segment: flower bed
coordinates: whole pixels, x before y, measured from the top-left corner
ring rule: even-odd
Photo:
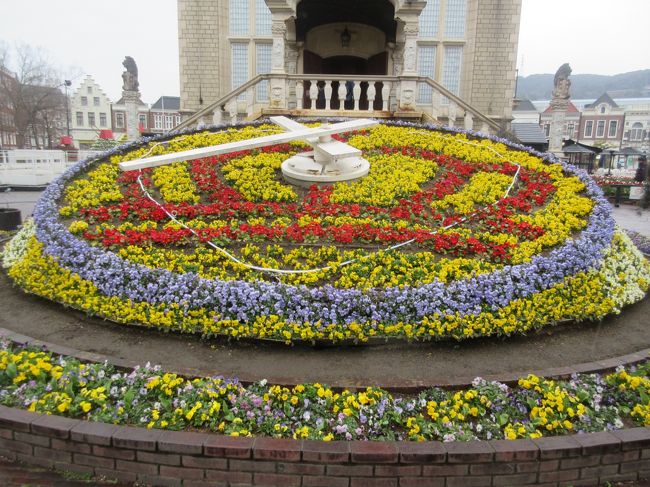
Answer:
[[[419,126],[386,125],[344,137],[348,143],[363,150],[372,167],[368,176],[358,182],[305,190],[284,184],[277,171],[282,160],[302,149],[297,143],[181,163],[149,170],[119,173],[118,161],[263,135],[280,129],[269,125],[255,124],[234,129],[174,136],[164,144],[131,145],[99,160],[82,162],[49,187],[34,211],[34,221],[7,247],[4,260],[10,276],[25,290],[115,321],[202,334],[282,340],[366,341],[371,338],[441,339],[524,333],[565,320],[596,320],[644,297],[650,282],[650,265],[621,231],[617,231],[601,191],[586,174],[499,140],[491,140]]]
[[[0,404],[40,413],[66,416],[113,424],[131,424],[149,428],[178,430],[192,428],[215,431],[232,436],[268,436],[278,438],[333,440],[461,441],[501,439],[533,438],[619,429],[625,425],[650,426],[650,363],[619,368],[611,374],[574,374],[570,380],[552,380],[530,375],[519,380],[517,388],[476,378],[471,388],[454,391],[432,388],[413,396],[396,396],[382,389],[370,387],[360,391],[336,390],[318,383],[302,384],[289,388],[261,381],[245,387],[235,380],[218,377],[189,379],[148,366],[122,373],[109,364],[84,364],[71,357],[58,357],[38,349],[17,347],[5,343],[0,346]]]

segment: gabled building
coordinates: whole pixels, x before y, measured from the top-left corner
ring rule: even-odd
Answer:
[[[581,113],[571,101],[568,101],[567,107],[564,116],[564,121],[562,129],[562,140],[577,140],[581,117]],[[546,137],[549,138],[553,119],[554,108],[549,105],[542,113],[540,116],[540,125],[542,128]]]
[[[128,135],[127,107],[123,97],[112,105],[112,125],[115,138],[119,139],[122,135]],[[138,98],[137,105],[137,130],[141,133],[143,133],[148,125],[149,115],[149,110],[148,105]]]
[[[597,100],[590,104],[586,105],[583,109],[577,141],[587,144],[607,148],[620,148],[624,129],[625,114],[625,110],[617,104],[614,101],[606,92],[597,99]]]
[[[147,133],[161,133],[169,131],[175,128],[181,122],[180,105],[180,97],[166,96],[161,96],[150,108],[147,125],[143,127]]]
[[[112,125],[111,120],[111,101],[101,88],[89,74],[84,80],[70,98],[70,135],[72,136],[74,146],[78,149],[89,149],[98,138],[101,130],[110,130]]]

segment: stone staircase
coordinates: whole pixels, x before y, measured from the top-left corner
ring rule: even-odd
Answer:
[[[505,130],[500,124],[449,91],[431,78],[416,76],[374,76],[301,74],[297,75],[275,74],[265,74],[257,76],[184,120],[177,128],[184,128],[212,124],[233,123],[253,120],[272,115],[284,115],[294,117],[333,117],[356,118],[401,119],[416,121],[425,121],[476,130],[485,133],[498,133]],[[278,103],[278,96],[272,92],[276,89],[285,94],[282,103]]]

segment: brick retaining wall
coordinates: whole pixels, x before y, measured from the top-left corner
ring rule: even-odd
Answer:
[[[506,486],[540,485],[549,486],[593,486],[609,481],[634,480],[650,477],[650,427],[531,440],[444,443],[438,442],[327,442],[287,440],[264,438],[237,438],[207,433],[179,432],[111,425],[38,414],[0,406],[0,455],[29,464],[129,482],[139,481],[154,485],[195,487],[229,485],[354,487],[359,486],[404,487]]]

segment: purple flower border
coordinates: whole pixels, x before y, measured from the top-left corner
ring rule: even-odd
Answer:
[[[258,316],[276,314],[293,323],[330,323],[375,322],[388,323],[420,321],[425,316],[458,312],[462,315],[477,314],[486,309],[496,310],[513,300],[526,297],[549,288],[570,276],[600,266],[601,257],[610,244],[615,229],[609,206],[600,189],[584,171],[560,162],[565,172],[575,175],[586,185],[586,194],[596,203],[587,226],[576,239],[571,239],[545,256],[535,256],[530,263],[505,267],[497,271],[445,285],[438,281],[418,287],[375,288],[365,291],[338,288],[328,285],[317,288],[262,282],[206,280],[194,273],[178,274],[129,262],[108,251],[91,246],[73,236],[58,220],[57,201],[62,197],[64,186],[69,180],[95,163],[117,154],[137,148],[151,141],[159,141],[198,130],[184,130],[120,146],[97,157],[80,162],[47,187],[34,210],[37,239],[43,243],[45,252],[56,259],[61,266],[91,282],[104,294],[153,304],[178,303],[187,308],[208,308],[214,310],[219,318],[249,321]],[[461,129],[403,122],[393,122],[386,125],[460,133],[491,140],[536,156],[550,163],[559,163],[551,154],[543,154],[505,139]],[[260,126],[264,120],[235,126]],[[228,125],[210,126],[211,131],[232,127]]]

